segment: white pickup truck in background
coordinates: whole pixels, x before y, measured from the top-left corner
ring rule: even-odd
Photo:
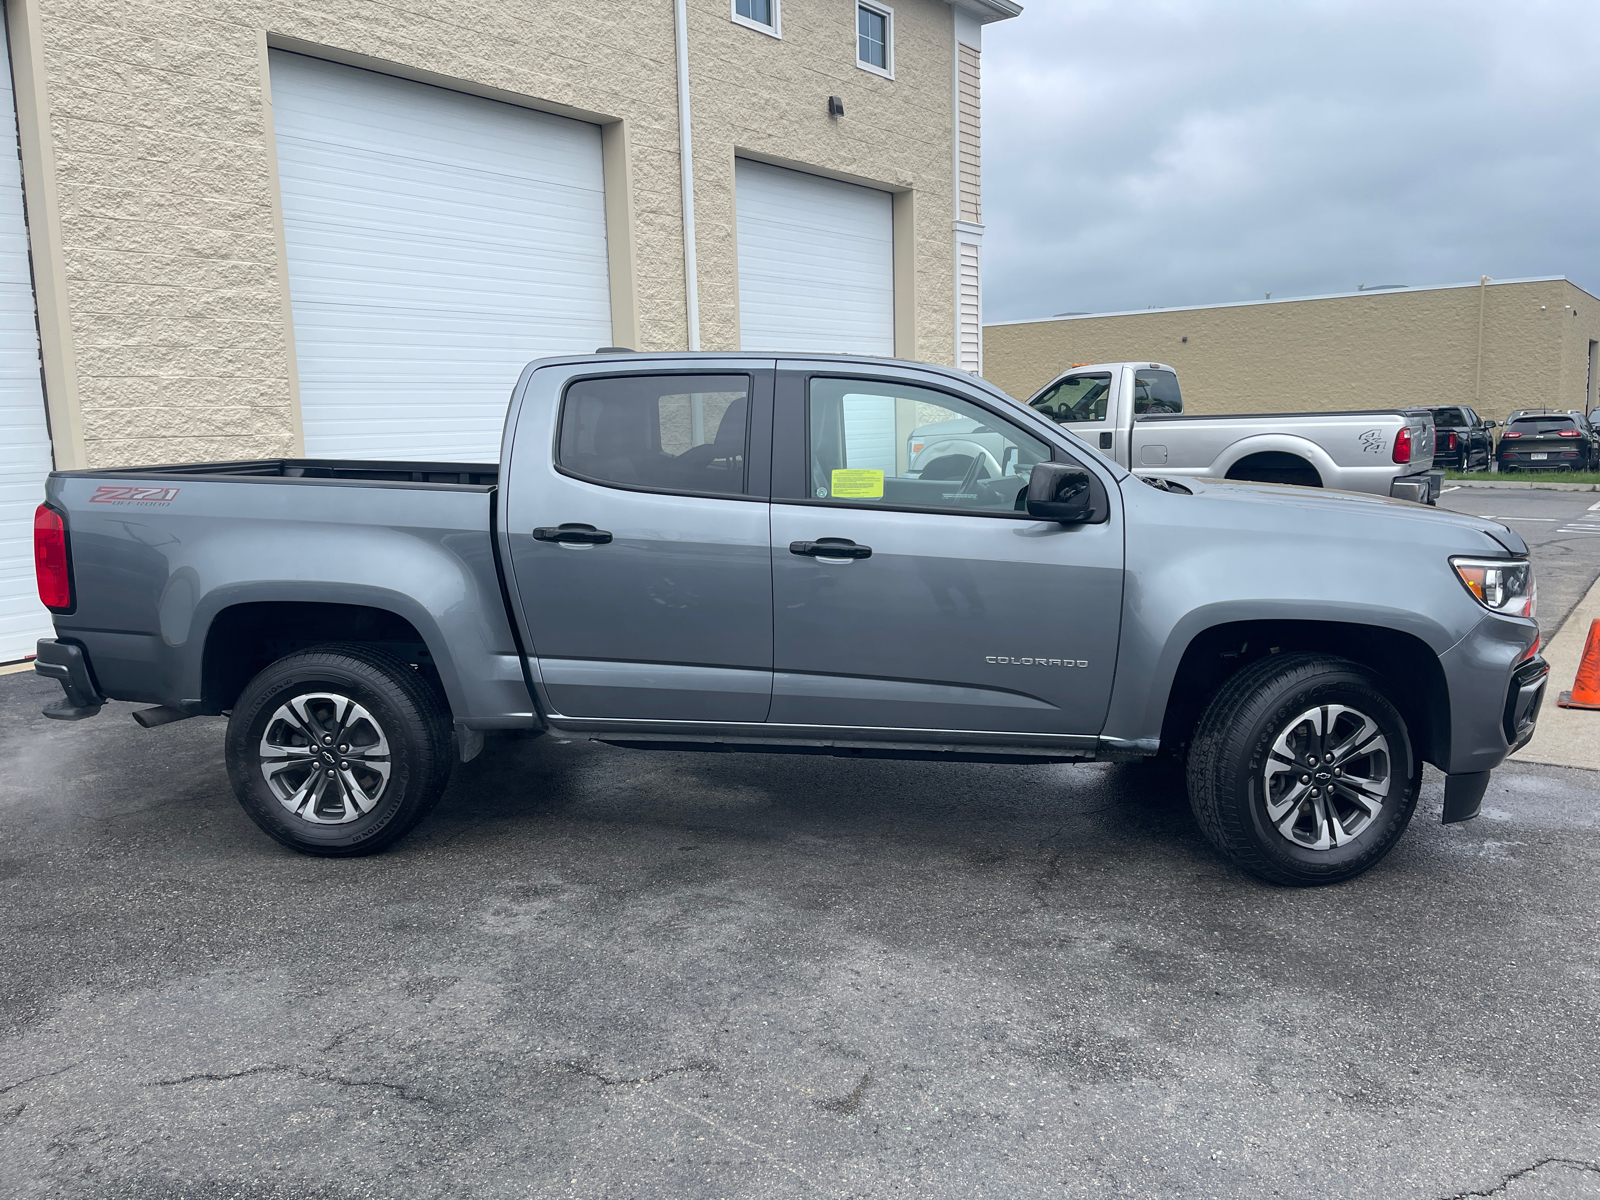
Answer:
[[[1331,488],[1433,503],[1441,490],[1442,472],[1432,470],[1435,424],[1427,409],[1194,416],[1186,415],[1175,369],[1156,362],[1077,365],[1053,380],[1026,402],[1120,465],[1136,473],[1172,478],[1189,476]],[[979,480],[1004,474],[997,451],[954,421],[915,428],[907,442],[907,462],[927,477],[962,479],[976,457]]]

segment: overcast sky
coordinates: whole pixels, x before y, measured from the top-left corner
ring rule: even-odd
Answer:
[[[1600,280],[1600,0],[1455,0],[1278,0],[1027,0],[1023,17],[986,26],[984,61],[985,320],[993,322],[1077,311],[1111,311],[1354,290],[1359,284],[1430,284],[1561,273],[1594,292]]]

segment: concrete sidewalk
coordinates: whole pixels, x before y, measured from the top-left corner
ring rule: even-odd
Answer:
[[[1600,581],[1597,581],[1573,609],[1556,634],[1543,648],[1542,653],[1551,666],[1551,675],[1535,735],[1528,745],[1513,756],[1514,760],[1600,771],[1600,711],[1564,709],[1555,704],[1559,693],[1572,687],[1591,622],[1600,618]]]

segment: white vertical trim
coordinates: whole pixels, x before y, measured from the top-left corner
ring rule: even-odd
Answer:
[[[958,323],[957,366],[962,370],[982,375],[982,348],[980,246],[976,241],[962,240],[957,243],[957,299]]]
[[[698,305],[698,278],[695,231],[693,167],[686,12],[685,0],[675,0],[675,23],[681,186],[682,195],[687,334],[689,351],[700,351],[700,329]]]

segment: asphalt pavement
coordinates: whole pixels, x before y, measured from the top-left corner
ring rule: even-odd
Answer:
[[[1311,892],[1272,888],[1226,866],[1202,841],[1173,779],[1147,766],[931,764],[635,751],[502,738],[458,772],[437,813],[389,855],[342,862],[294,856],[256,831],[226,788],[219,718],[139,730],[122,703],[75,725],[38,717],[55,686],[29,674],[0,677],[0,1196],[297,1199],[421,1197],[1404,1197],[1600,1196],[1600,775],[1521,765],[1497,771],[1481,820],[1443,828],[1439,777],[1430,772],[1416,820],[1394,854],[1359,881]]]
[[[27,674],[0,677],[0,1194],[10,1197],[292,1198],[419,1197],[1448,1197],[1600,1197],[1600,774],[1518,763],[1497,771],[1480,820],[1443,828],[1440,777],[1430,769],[1416,819],[1395,853],[1359,881],[1313,892],[1271,888],[1226,866],[1199,837],[1175,778],[1151,766],[997,766],[628,751],[505,737],[461,768],[435,815],[389,855],[332,862],[287,853],[251,826],[226,787],[219,718],[140,730],[122,703],[75,725],[37,715],[58,689]],[[1534,548],[1548,632],[1600,574],[1600,530],[1592,495],[1458,489],[1441,503],[1510,522]]]

